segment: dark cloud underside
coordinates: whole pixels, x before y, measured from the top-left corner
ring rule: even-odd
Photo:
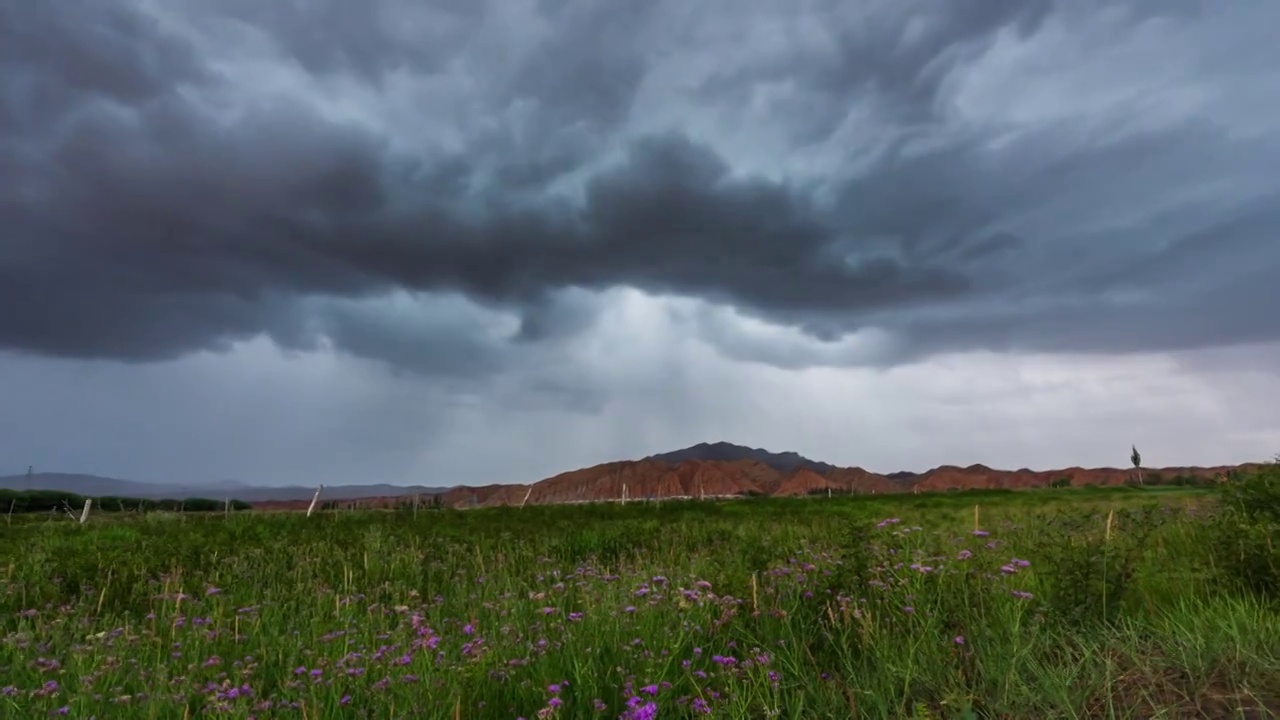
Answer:
[[[713,67],[681,85],[687,107],[656,107],[640,102],[664,59],[735,40],[716,34],[716,17],[682,5],[411,3],[174,3],[157,6],[114,0],[67,13],[54,4],[0,0],[0,347],[59,356],[151,361],[266,333],[289,347],[311,346],[322,337],[354,353],[431,374],[486,374],[504,366],[503,351],[579,333],[595,320],[588,301],[565,292],[625,286],[710,300],[826,338],[872,326],[897,334],[909,354],[978,347],[1110,351],[1199,346],[1280,338],[1280,323],[1260,309],[1280,305],[1271,277],[1280,266],[1280,198],[1265,178],[1280,156],[1269,121],[1280,117],[1263,84],[1275,47],[1232,46],[1217,29],[1258,22],[1274,9],[1094,2],[815,3],[788,21],[777,46]],[[1184,107],[1179,118],[1151,110],[1151,127],[1124,128],[1101,113],[1089,135],[1051,103],[1004,122],[959,119],[956,100],[983,62],[1008,48],[1091,28],[1098,17],[1142,40],[1175,27],[1220,43],[1182,78],[1211,89],[1218,72],[1237,79],[1223,102]],[[756,119],[796,149],[822,147],[823,167],[771,162],[787,172],[743,171],[771,165],[749,150],[669,121],[645,126],[648,117],[698,117],[716,107],[747,114],[769,86],[796,100]],[[369,316],[357,303],[401,292],[463,295],[486,308],[524,318],[507,334],[440,320]],[[889,140],[856,168],[838,159],[869,156],[839,133],[851,116],[876,125]],[[1087,85],[1100,99],[1156,92],[1129,77],[1168,58],[1133,53],[1119,89]],[[748,25],[768,8],[734,4],[725,26]],[[1225,126],[1237,104],[1256,129],[1245,134]],[[988,101],[1029,98],[1035,79]],[[1069,73],[1070,57],[1043,72]]]

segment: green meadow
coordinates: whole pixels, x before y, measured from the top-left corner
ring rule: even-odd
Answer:
[[[0,718],[278,718],[1058,718],[1271,717],[1280,707],[1280,621],[1274,536],[1280,517],[1278,467],[1270,467],[1217,488],[1128,488],[614,504],[491,509],[296,513],[125,513],[93,515],[83,526],[65,515],[10,515],[0,527]]]

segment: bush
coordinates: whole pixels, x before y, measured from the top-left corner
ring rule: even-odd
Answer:
[[[1280,567],[1275,548],[1275,539],[1280,527],[1280,455],[1276,460],[1252,472],[1230,474],[1216,486],[1219,503],[1218,512],[1210,528],[1215,562],[1229,582],[1266,596],[1280,597]]]
[[[1078,627],[1091,624],[1112,624],[1119,618],[1132,589],[1135,576],[1149,546],[1149,540],[1164,519],[1154,508],[1124,509],[1110,516],[1096,513],[1044,515],[1037,524],[1039,531],[1040,554],[1055,571],[1044,578],[1044,605],[1053,618],[1069,626]]]

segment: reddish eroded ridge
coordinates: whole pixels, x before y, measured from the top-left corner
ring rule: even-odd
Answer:
[[[856,468],[798,468],[782,471],[757,460],[687,460],[676,463],[647,459],[612,462],[560,474],[529,485],[517,484],[451,488],[439,494],[438,504],[451,508],[466,508],[633,500],[754,496],[801,496],[827,493],[905,493],[976,489],[1021,489],[1049,487],[1053,482],[1068,478],[1071,486],[1113,486],[1135,481],[1137,474],[1134,469],[1073,467],[1059,470],[997,470],[979,464],[967,467],[943,466],[919,474],[897,473],[887,476]],[[1179,477],[1209,479],[1235,469],[1248,470],[1257,464],[1235,466],[1144,468],[1142,472],[1147,482],[1167,482]],[[339,500],[342,507],[389,508],[417,503],[424,508],[437,502],[433,495]],[[257,509],[305,510],[309,501],[255,502]]]

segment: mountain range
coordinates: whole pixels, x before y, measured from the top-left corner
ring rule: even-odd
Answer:
[[[378,485],[325,486],[321,498],[354,506],[385,507],[404,503],[408,497],[456,508],[535,504],[762,495],[795,496],[825,493],[881,493],[926,492],[969,489],[1011,489],[1043,487],[1065,479],[1072,485],[1117,485],[1132,481],[1134,469],[1072,467],[1058,470],[996,470],[983,465],[937,467],[927,472],[879,474],[856,467],[842,467],[815,461],[793,452],[778,453],[723,442],[705,443],[637,460],[612,462],[560,474],[531,484],[501,484],[445,487]],[[0,489],[45,489],[65,491],[93,497],[112,496],[164,499],[205,498],[243,500],[265,509],[305,508],[314,494],[315,487],[264,487],[231,482],[204,484],[154,484],[89,475],[38,473],[0,477]],[[1143,468],[1148,481],[1181,477],[1208,478],[1245,466]]]
[[[73,493],[88,497],[120,497],[154,499],[176,499],[205,498],[219,500],[230,498],[251,503],[311,501],[316,488],[299,486],[256,486],[233,481],[199,484],[150,483],[85,474],[43,472],[0,477],[0,490],[53,490]],[[439,487],[407,486],[377,484],[326,486],[323,491],[323,497],[330,500],[348,500],[376,497],[388,497],[437,494],[447,489]]]

